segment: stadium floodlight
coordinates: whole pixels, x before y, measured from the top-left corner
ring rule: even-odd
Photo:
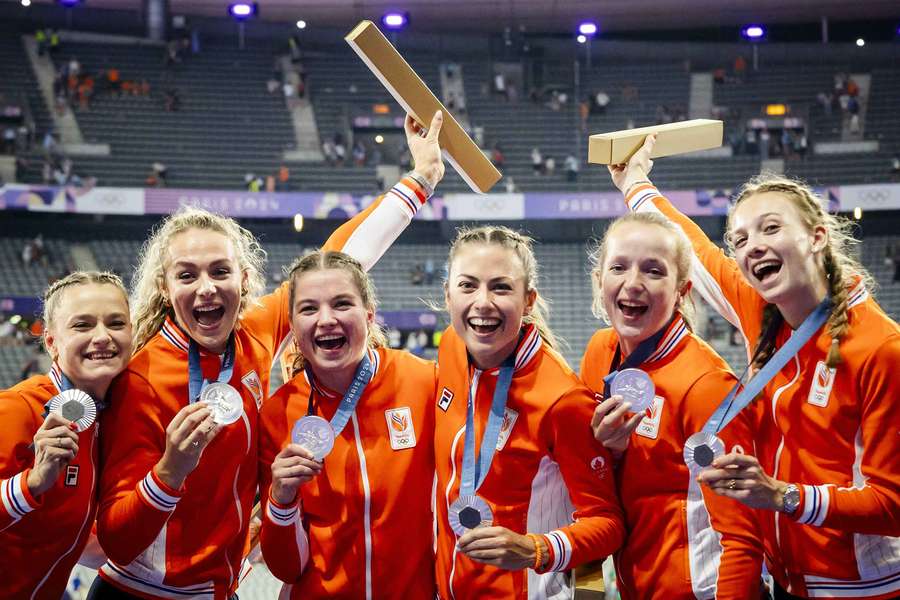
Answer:
[[[306,21],[301,19],[296,22],[296,27],[301,30],[305,29],[307,25]]]
[[[857,47],[864,47],[865,45],[865,40],[862,38],[857,38],[856,42],[855,42]]]
[[[31,0],[21,0],[21,5],[24,7],[29,7],[31,4]]]
[[[400,30],[406,27],[409,23],[409,14],[405,12],[388,12],[383,15],[382,19],[382,23],[387,29],[396,30]]]
[[[84,0],[56,0],[60,5],[66,8],[73,8],[79,4]]]
[[[576,40],[579,44],[583,44],[587,42],[587,38],[584,34],[580,34],[576,37]]]
[[[752,24],[754,25],[748,25],[743,28],[741,32],[742,36],[747,39],[751,41],[756,41],[761,39],[766,35],[766,30],[764,26],[760,25]]]
[[[578,33],[583,36],[590,37],[595,36],[598,31],[598,27],[596,23],[591,21],[586,21],[579,24],[578,29]]]
[[[252,3],[242,2],[237,2],[229,5],[228,8],[228,14],[237,21],[242,21],[258,15],[258,5],[256,2]]]

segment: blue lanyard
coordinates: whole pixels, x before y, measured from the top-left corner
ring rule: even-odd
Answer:
[[[203,378],[198,344],[191,338],[189,342],[189,402],[194,404],[199,398],[201,393],[206,386],[211,382]],[[219,374],[216,380],[218,382],[229,382],[233,374],[235,358],[235,344],[233,333],[229,338],[223,358]]]
[[[490,415],[483,436],[478,463],[475,458],[474,394],[470,385],[467,407],[467,415],[460,489],[460,495],[473,495],[481,485],[488,474],[499,437],[514,369],[516,353],[514,351],[504,362],[500,368],[495,389],[493,396]]]
[[[59,377],[59,381],[54,383],[56,384],[60,392],[64,392],[71,389],[74,389],[74,386],[69,379],[64,373],[57,363],[56,365]],[[102,400],[95,399],[91,397],[95,404],[96,410],[99,412],[107,407],[106,403]],[[49,413],[49,406],[50,402],[48,401],[44,406],[45,411],[43,415],[44,419]]]
[[[604,384],[604,391],[603,395],[604,399],[608,399],[611,395],[611,385],[613,380],[620,370],[637,367],[644,363],[653,353],[657,348],[661,340],[670,326],[677,316],[676,313],[667,324],[649,338],[640,343],[636,349],[629,355],[621,366],[618,365],[621,354],[621,346],[617,345],[616,351],[608,374],[603,378]]]
[[[358,366],[351,384],[340,403],[330,422],[336,436],[340,435],[354,413],[355,408],[367,385],[373,379],[373,367],[367,351],[364,355]],[[307,375],[310,385],[310,392],[307,415],[313,415],[315,411],[313,406],[314,384],[313,373],[307,362]]]
[[[740,378],[703,427],[702,431],[715,434],[726,426],[749,404],[826,321],[832,306],[830,297],[826,297],[791,335],[785,344],[775,353],[752,379],[741,389],[744,380],[750,368],[749,364]]]

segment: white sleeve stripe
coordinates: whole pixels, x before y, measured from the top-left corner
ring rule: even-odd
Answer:
[[[809,485],[803,485],[804,491],[804,500],[803,511],[798,519],[800,523],[816,526],[820,526],[824,521],[828,512],[830,496],[829,496],[828,485],[813,486]]]
[[[151,473],[148,473],[142,481],[138,484],[138,489],[143,497],[154,507],[161,511],[170,512],[174,509],[179,499],[178,497],[172,496],[167,493],[154,481]]]
[[[370,270],[410,223],[412,215],[407,203],[397,195],[388,193],[382,201],[351,234],[345,244],[340,250],[358,260],[366,271]]]
[[[559,530],[555,530],[548,533],[548,537],[552,537],[556,539],[555,550],[557,550],[556,559],[551,571],[563,571],[567,569],[571,558],[572,549],[570,541],[565,533]]]
[[[22,490],[22,477],[23,473],[19,473],[14,476],[4,481],[0,482],[0,493],[5,511],[17,521],[27,514],[36,508],[30,505]]]
[[[277,507],[271,502],[266,503],[267,508],[266,513],[271,522],[279,526],[288,526],[297,523],[299,515],[299,505],[297,504],[287,509]]]

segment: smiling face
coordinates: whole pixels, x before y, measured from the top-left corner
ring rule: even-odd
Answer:
[[[171,305],[178,323],[191,338],[211,352],[222,353],[235,326],[239,313],[242,289],[246,281],[246,275],[242,272],[234,245],[226,235],[213,230],[192,228],[172,237],[168,246],[163,293]]]
[[[374,321],[374,310],[366,306],[359,289],[350,273],[337,267],[305,272],[295,275],[292,311],[292,331],[300,352],[312,368],[315,377],[330,389],[340,392],[346,391],[366,351],[370,328]]]
[[[686,291],[686,285],[679,285],[678,242],[673,232],[655,224],[632,221],[614,225],[606,236],[601,265],[592,273],[599,285],[603,307],[611,325],[617,333],[624,352],[629,355],[638,344],[662,329],[672,317],[681,297]]]
[[[531,313],[536,297],[536,291],[526,289],[526,279],[524,267],[514,251],[496,244],[468,243],[458,249],[450,266],[449,278],[445,290],[445,298],[454,330],[463,340],[476,365],[482,370],[499,366],[515,349],[523,323],[523,317]]]
[[[809,298],[821,295],[824,277],[821,265],[821,256],[827,242],[827,233],[824,226],[811,228],[806,224],[794,202],[780,192],[764,192],[748,197],[736,206],[730,220],[729,236],[738,266],[746,279],[767,302],[775,304],[786,313],[792,312],[791,307],[799,301],[809,304]]]
[[[48,352],[75,387],[86,392],[96,399],[103,399],[112,379],[124,370],[131,355],[132,343],[132,330],[127,299],[121,289],[111,284],[87,283],[68,287],[59,291],[61,296],[48,323],[45,341]]]

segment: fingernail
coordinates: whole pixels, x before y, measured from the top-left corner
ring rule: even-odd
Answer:
[[[74,432],[77,432],[78,429],[76,424],[74,423],[70,423],[68,426],[68,428]]]

